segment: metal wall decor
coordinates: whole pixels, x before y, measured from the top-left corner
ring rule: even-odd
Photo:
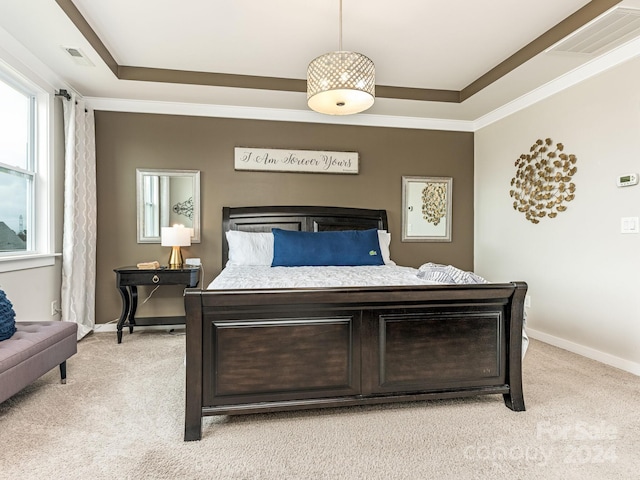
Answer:
[[[447,209],[447,185],[444,183],[437,183],[429,182],[422,191],[422,211],[423,217],[427,222],[431,223],[436,227],[439,223],[445,217]]]
[[[516,169],[516,175],[511,181],[510,196],[514,199],[513,208],[518,211],[525,214],[526,219],[537,225],[542,217],[555,218],[559,213],[567,210],[566,202],[572,201],[575,197],[576,184],[572,181],[577,169],[576,165],[577,159],[575,155],[563,153],[564,147],[563,143],[557,143],[554,147],[551,138],[543,140],[539,139],[531,146],[529,154],[522,154],[515,163]]]
[[[173,212],[179,215],[183,215],[192,220],[193,218],[193,196],[183,202],[179,202],[175,204],[172,208]]]

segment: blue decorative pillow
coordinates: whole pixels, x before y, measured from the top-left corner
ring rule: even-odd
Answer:
[[[384,265],[379,243],[377,229],[312,232],[291,231],[272,228],[274,239],[274,252],[272,266],[349,266],[372,265]]]
[[[0,341],[10,338],[16,331],[15,322],[15,314],[12,303],[8,299],[4,291],[0,289]]]

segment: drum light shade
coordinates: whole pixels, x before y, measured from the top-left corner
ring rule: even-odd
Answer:
[[[309,65],[307,71],[307,101],[309,108],[320,113],[332,115],[346,115],[359,113],[371,107],[375,100],[375,67],[373,61],[363,54],[342,50],[342,0],[339,1],[339,50],[316,57]]]
[[[309,108],[320,113],[332,115],[346,115],[359,113],[369,108],[374,104],[375,96],[375,66],[371,59],[359,53],[347,51],[336,51],[319,56],[309,64],[307,72],[307,98]]]

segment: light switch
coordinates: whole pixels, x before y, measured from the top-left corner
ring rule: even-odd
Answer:
[[[640,232],[640,228],[639,221],[638,217],[621,217],[621,233],[636,233],[636,234]]]

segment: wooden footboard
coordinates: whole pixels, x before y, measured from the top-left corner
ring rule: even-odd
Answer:
[[[502,394],[508,407],[516,411],[525,410],[521,373],[523,304],[527,286],[523,281],[503,284],[410,286],[406,287],[358,287],[346,288],[202,291],[195,289],[186,289],[186,390],[185,441],[201,439],[202,416],[381,403],[485,394]]]

